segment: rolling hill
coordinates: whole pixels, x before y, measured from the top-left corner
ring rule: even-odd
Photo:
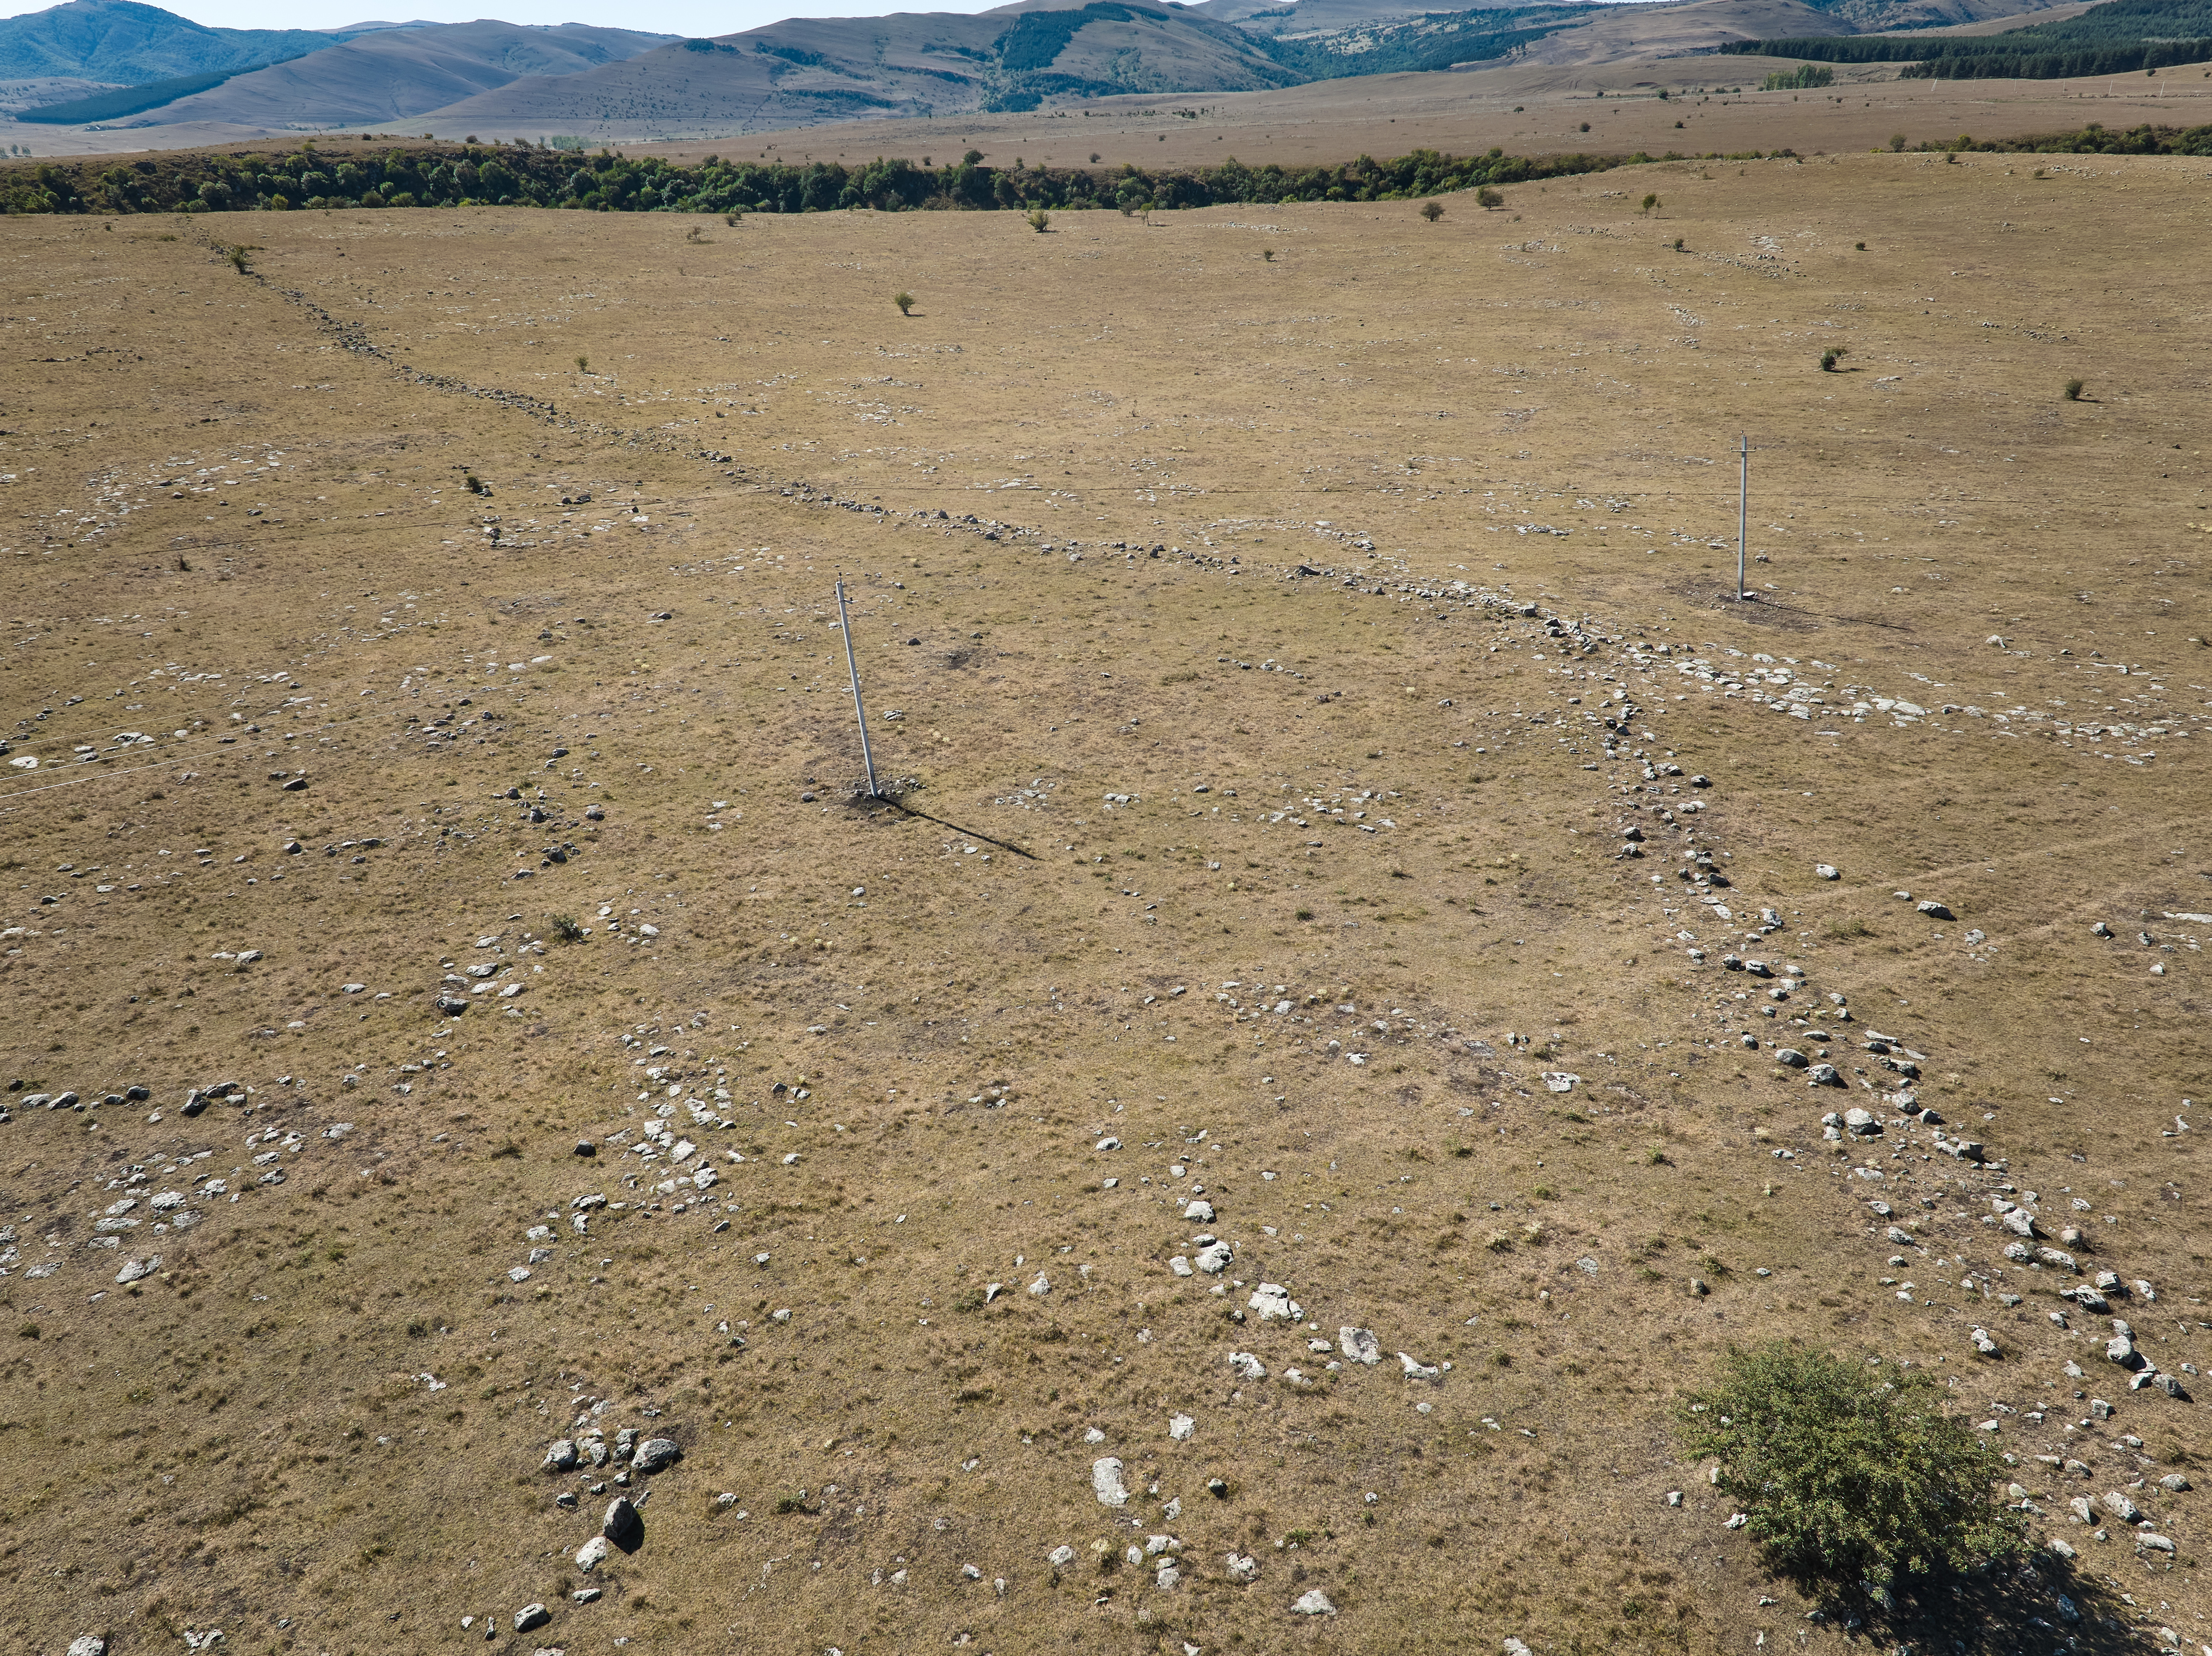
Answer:
[[[542,28],[486,20],[465,24],[385,29],[288,62],[240,74],[209,90],[196,92],[149,112],[147,124],[198,121],[301,127],[373,124],[410,117],[532,76],[562,78],[661,47],[671,37],[576,24]]]
[[[304,55],[350,38],[344,32],[214,29],[137,0],[71,0],[44,11],[0,20],[0,79],[68,77],[104,83],[130,85],[217,71],[235,70]]]
[[[1032,109],[1048,97],[1249,90],[1292,84],[1302,79],[1236,27],[1146,0],[1098,0],[1076,9],[1007,7],[980,15],[908,14],[874,19],[797,19],[720,39],[689,40],[575,76],[527,78],[434,112],[438,131],[661,127],[666,130],[765,130],[861,117],[918,116],[973,109]]]

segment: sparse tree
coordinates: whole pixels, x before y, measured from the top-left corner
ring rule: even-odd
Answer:
[[[902,290],[893,295],[893,301],[901,311],[902,316],[910,316],[912,308],[916,301],[915,296],[909,292]]]
[[[1433,223],[1444,215],[1445,209],[1440,203],[1431,200],[1424,203],[1419,210],[1421,216],[1428,222]]]
[[[1659,209],[1662,203],[1659,197],[1655,193],[1648,193],[1642,200],[1641,209],[1647,215]]]
[[[2002,1471],[1996,1451],[1966,1422],[1944,1412],[1942,1393],[1923,1372],[1865,1364],[1778,1341],[1725,1355],[1719,1385],[1681,1398],[1677,1416],[1686,1455],[1719,1462],[1716,1487],[1747,1515],[1747,1532],[1782,1568],[1805,1581],[1880,1592],[1905,1579],[1956,1571],[2017,1553],[2023,1544],[2020,1522],[1991,1500],[1991,1486]]]
[[[1478,187],[1475,197],[1478,205],[1486,210],[1495,210],[1504,208],[1506,200],[1499,191],[1487,185]]]

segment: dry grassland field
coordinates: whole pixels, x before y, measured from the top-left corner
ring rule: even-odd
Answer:
[[[17,1650],[273,1652],[1214,1653],[2192,1650],[2212,1641],[2200,1572],[2209,1435],[2198,1131],[2212,868],[2205,846],[2204,162],[2165,158],[1868,155],[1636,167],[1474,199],[1122,215],[854,214],[721,221],[506,209],[9,219],[0,226],[5,668],[5,1123],[0,1123],[0,1615]],[[1780,1337],[1929,1374],[2004,1453],[2036,1545],[2024,1563],[1844,1622],[1767,1568],[1669,1419],[1729,1345]],[[866,798],[833,582],[842,576],[885,790]],[[1738,438],[1749,436],[1751,604],[1734,603]],[[637,1503],[623,1546],[579,1565],[614,1497]],[[2115,1316],[2173,1393],[2106,1360]]]
[[[878,155],[944,161],[973,145],[1001,167],[1018,156],[1034,165],[1081,167],[1094,151],[1109,167],[1212,167],[1229,158],[1291,167],[1335,163],[1358,154],[1393,157],[1425,147],[1464,156],[1500,146],[1510,155],[1727,154],[1791,149],[1808,156],[1884,149],[1900,132],[1912,143],[1948,143],[1962,133],[1987,143],[2078,130],[2093,121],[2117,132],[2143,125],[2186,128],[2212,123],[2212,80],[2196,69],[2075,81],[1900,81],[1891,66],[1838,65],[1836,87],[1796,92],[1757,90],[1767,73],[1796,68],[1796,60],[1757,57],[1704,57],[1328,80],[1280,91],[1097,100],[1084,112],[970,113],[930,119],[843,123],[749,136],[666,139],[638,150],[695,164],[708,154],[757,154],[793,164],[842,160],[848,167]],[[138,146],[146,137],[124,130],[69,130],[39,141],[42,154]],[[179,132],[183,143],[218,143],[229,135]],[[611,133],[617,139],[665,137],[659,131]]]

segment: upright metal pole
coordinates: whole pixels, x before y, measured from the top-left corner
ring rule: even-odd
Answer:
[[[1741,436],[1738,598],[1740,602],[1747,600],[1746,555],[1747,517],[1748,445],[1747,434]]]
[[[869,798],[880,798],[872,767],[872,761],[866,724],[865,712],[847,611],[843,584],[841,579],[835,585],[843,636],[866,773]]]

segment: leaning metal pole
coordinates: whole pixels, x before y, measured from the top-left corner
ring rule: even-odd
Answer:
[[[835,584],[840,616],[840,627],[842,633],[866,773],[868,795],[872,798],[880,797],[872,766],[872,761],[866,724],[865,712],[848,616],[843,583],[841,579]]]
[[[1748,445],[1747,434],[1741,436],[1739,516],[1739,561],[1737,599],[1741,602],[1748,600],[1746,561],[1747,511]]]

